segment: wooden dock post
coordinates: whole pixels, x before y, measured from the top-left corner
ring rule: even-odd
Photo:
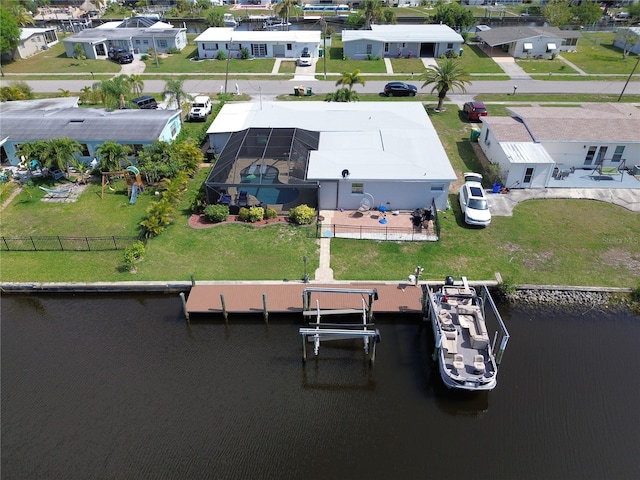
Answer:
[[[190,320],[189,315],[187,308],[186,299],[184,292],[180,292],[180,295],[179,293],[182,303],[183,307],[183,311],[186,319],[188,321]]]
[[[196,283],[195,280],[195,276],[193,275],[190,276],[192,287],[194,287]]]
[[[307,352],[306,347],[307,339],[306,335],[302,335],[302,339],[303,357],[303,362],[306,362],[307,358]]]
[[[265,293],[262,294],[263,304],[263,313],[265,324],[269,325],[268,324],[268,318],[267,299],[267,294]]]
[[[225,322],[228,322],[228,313],[226,309],[225,299],[224,298],[224,294],[221,293],[220,295],[222,311]]]

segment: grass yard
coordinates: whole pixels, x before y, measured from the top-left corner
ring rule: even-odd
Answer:
[[[467,72],[477,74],[504,74],[503,70],[499,67],[497,63],[480,48],[476,45],[471,45],[465,44],[463,47],[463,55],[458,59],[463,69]]]
[[[228,63],[229,72],[240,73],[271,73],[276,59],[249,59],[245,60],[234,58],[228,61],[212,59],[202,60],[197,60],[197,48],[189,46],[182,53],[173,55],[163,56],[158,59],[160,65],[156,65],[155,59],[151,58],[145,60],[146,65],[145,74],[164,73],[225,73],[227,68]]]
[[[103,73],[107,73],[112,74],[120,71],[120,64],[106,60],[79,60],[67,57],[65,51],[62,41],[47,50],[31,57],[5,63],[3,62],[2,68],[4,73],[15,74],[27,74],[47,72],[54,72],[60,74],[65,74],[69,73],[78,74],[85,74],[89,77],[84,78],[91,78],[91,71],[96,74]],[[73,78],[83,78],[75,76]]]
[[[564,75],[571,74],[580,75],[577,71],[558,58],[554,59],[516,59],[516,63],[526,72],[532,74],[562,74]]]
[[[587,73],[592,74],[630,74],[636,59],[632,54],[627,60],[623,60],[622,55],[622,50],[612,45],[616,34],[612,32],[595,32],[593,33],[586,33],[579,39],[577,51],[573,53],[569,52],[563,52],[562,56]]]

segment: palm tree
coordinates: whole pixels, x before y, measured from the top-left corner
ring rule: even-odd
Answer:
[[[144,82],[141,75],[137,74],[133,74],[129,75],[130,86],[133,91],[137,96],[141,95],[144,89]]]
[[[21,6],[14,8],[13,12],[15,16],[15,19],[20,27],[26,27],[29,25],[35,25],[35,22],[31,13],[26,10],[26,8]]]
[[[462,93],[466,92],[465,84],[471,84],[465,72],[463,71],[458,62],[453,59],[443,58],[434,66],[429,66],[419,78],[423,82],[422,89],[428,85],[435,84],[429,93],[438,92],[438,104],[436,110],[438,111],[442,110],[444,100],[448,92],[456,87],[459,88]]]
[[[184,91],[183,87],[184,79],[170,79],[165,81],[165,89],[161,94],[169,98],[169,104],[174,102],[177,104],[178,110],[182,110],[182,104],[184,100],[188,100],[192,97]]]
[[[356,92],[347,87],[343,87],[334,92],[327,94],[325,98],[325,101],[329,102],[333,101],[338,102],[345,102],[358,101],[358,96]]]
[[[101,165],[100,169],[104,172],[107,171],[121,171],[123,164],[132,164],[128,156],[130,153],[130,147],[125,145],[120,144],[114,141],[106,141],[96,149],[96,155]]]
[[[370,29],[371,24],[373,20],[380,18],[384,18],[384,11],[381,0],[364,0],[360,7],[364,10],[365,24],[365,29]]]
[[[130,79],[127,75],[119,75],[110,79],[94,83],[94,88],[100,91],[102,99],[103,105],[105,108],[120,109],[125,107],[127,102],[131,96],[131,91],[132,87]]]
[[[365,80],[360,76],[361,70],[357,69],[352,72],[341,72],[342,77],[336,82],[336,86],[347,86],[349,90],[352,90],[354,85],[357,84],[365,85]]]
[[[283,0],[274,7],[274,13],[285,21],[286,29],[288,30],[289,19],[291,14],[291,11],[294,10],[297,12],[297,7],[299,4],[299,0]]]

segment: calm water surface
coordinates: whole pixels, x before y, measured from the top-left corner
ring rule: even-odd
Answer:
[[[376,367],[369,369],[360,348],[322,346],[318,360],[302,365],[298,317],[272,321],[268,327],[257,321],[225,324],[215,321],[184,322],[178,297],[72,297],[4,296],[1,303],[2,351],[2,479],[165,479],[188,478],[241,479],[424,479],[431,478],[550,479],[640,479],[640,378],[637,369],[640,352],[640,320],[639,316],[603,314],[595,311],[549,312],[514,308],[502,311],[512,337],[493,393],[477,395],[449,393],[442,385],[431,356],[431,334],[412,317],[381,323],[382,342],[378,345]]]

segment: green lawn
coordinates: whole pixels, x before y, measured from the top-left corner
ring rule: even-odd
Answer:
[[[183,52],[159,58],[157,66],[155,59],[150,58],[145,61],[146,65],[145,74],[164,73],[225,73],[228,65],[228,72],[239,73],[271,73],[275,62],[274,58],[266,59],[249,59],[245,60],[234,58],[228,61],[215,59],[197,60],[197,48],[193,46],[189,45]]]
[[[504,74],[503,70],[478,46],[465,44],[463,47],[463,56],[458,58],[462,66],[465,71],[470,73],[489,74]]]
[[[86,74],[89,78],[92,72],[97,73],[116,73],[120,71],[120,64],[106,60],[79,60],[67,57],[65,51],[62,41],[47,50],[31,57],[6,63],[3,62],[2,68],[4,73],[15,74],[29,74],[47,72],[53,72],[61,74],[67,74],[71,73],[80,74]]]
[[[546,74],[550,73],[557,74],[574,74],[578,75],[579,73],[560,59],[556,58],[557,59],[517,59],[516,62],[525,72],[532,74]]]
[[[611,32],[598,32],[596,33],[586,33],[579,39],[577,51],[573,53],[569,52],[563,52],[562,56],[587,73],[592,74],[630,74],[636,59],[632,54],[626,61],[622,57],[622,50],[613,46],[613,41],[615,37],[615,33]]]

